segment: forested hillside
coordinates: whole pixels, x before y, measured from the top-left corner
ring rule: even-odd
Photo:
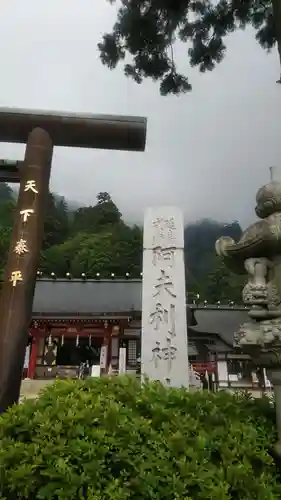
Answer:
[[[131,227],[125,223],[119,210],[107,192],[103,192],[98,194],[94,205],[71,210],[63,197],[50,193],[46,217],[40,269],[44,275],[49,276],[53,273],[58,277],[65,277],[68,272],[73,277],[80,277],[83,272],[90,278],[95,278],[97,274],[101,277],[108,278],[113,274],[117,277],[140,277],[141,272],[142,248],[142,228],[136,225]],[[227,235],[237,239],[241,233],[241,228],[237,222],[229,225],[207,219],[190,225],[185,228],[185,255],[187,287],[191,299],[200,293],[200,299],[212,302],[219,300],[223,301],[234,300],[241,303],[241,291],[243,280],[231,274],[221,263],[215,254],[214,245],[217,238],[222,235]],[[16,201],[16,195],[7,184],[0,184],[0,269],[2,273],[6,261]]]

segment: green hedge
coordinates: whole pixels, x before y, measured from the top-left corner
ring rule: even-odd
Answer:
[[[281,498],[281,491],[276,469],[266,448],[276,439],[274,427],[274,413],[268,402],[251,400],[241,396],[232,396],[226,393],[188,392],[184,390],[166,389],[159,384],[146,384],[141,388],[137,381],[127,377],[105,378],[82,381],[61,381],[48,388],[37,401],[28,401],[12,408],[0,418],[0,449],[1,478],[0,496],[6,500],[35,499],[146,500],[150,499],[169,500],[273,500]]]

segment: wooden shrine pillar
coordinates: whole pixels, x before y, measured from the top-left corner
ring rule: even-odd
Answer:
[[[40,128],[35,128],[29,135],[26,147],[24,163],[22,167],[20,187],[7,265],[5,270],[0,305],[0,414],[4,412],[8,407],[17,402],[19,398],[25,353],[28,336],[28,330],[31,319],[37,269],[39,264],[44,225],[45,209],[47,204],[53,147],[52,142],[47,132]]]

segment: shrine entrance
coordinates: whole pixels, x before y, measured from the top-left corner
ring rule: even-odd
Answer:
[[[86,363],[90,366],[94,365],[98,365],[100,362],[100,358],[101,348],[103,344],[103,339],[97,337],[90,340],[85,337],[81,337],[77,346],[77,340],[72,337],[64,337],[64,342],[59,345],[57,349],[56,362],[57,366],[78,366],[82,363]]]

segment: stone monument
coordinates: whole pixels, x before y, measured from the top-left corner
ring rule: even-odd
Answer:
[[[187,334],[184,253],[183,220],[181,211],[173,207],[161,207],[159,208],[149,208],[146,212],[144,222],[143,251],[143,277],[142,300],[142,353],[141,360],[142,380],[146,377],[152,380],[157,380],[168,386],[177,387],[189,387],[189,371]]]
[[[234,338],[234,344],[250,355],[256,365],[266,368],[268,376],[274,387],[278,436],[278,440],[275,446],[275,452],[281,457],[281,181],[277,179],[277,170],[271,167],[271,181],[260,189],[256,196],[257,204],[255,210],[259,220],[253,224],[244,231],[240,240],[236,244],[230,237],[220,237],[216,243],[216,251],[228,267],[237,273],[248,275],[248,279],[243,291],[243,302],[249,309],[249,320],[241,326]]]

